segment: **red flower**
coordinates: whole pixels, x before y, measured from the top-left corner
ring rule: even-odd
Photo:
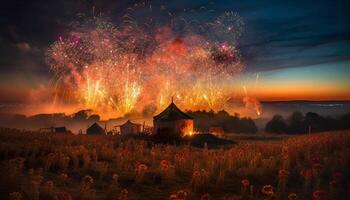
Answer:
[[[87,176],[84,177],[83,180],[84,183],[92,184],[93,182],[93,178],[92,177],[87,175]]]
[[[142,172],[149,170],[148,169],[147,165],[143,164],[139,164],[137,168],[137,171]]]
[[[168,167],[170,165],[168,160],[162,160],[160,163],[162,167]]]
[[[325,196],[328,194],[326,192],[321,190],[316,190],[318,191],[314,191],[312,195],[315,200],[319,200],[325,198]]]
[[[211,198],[210,194],[207,193],[202,195],[200,200],[210,200]]]
[[[185,160],[185,155],[182,153],[178,153],[176,154],[175,155],[175,160],[181,161]]]
[[[65,192],[59,192],[57,195],[58,200],[73,200],[71,195],[69,193]]]
[[[291,193],[288,195],[288,199],[291,200],[297,200],[297,196],[298,197],[296,193]]]
[[[243,179],[242,181],[241,179],[241,184],[246,187],[248,187],[250,185],[250,181],[247,179]]]
[[[282,149],[281,156],[282,154],[282,159],[285,160],[287,160],[289,155],[287,154],[289,154],[288,151],[288,147],[283,147]]]
[[[271,185],[267,185],[263,186],[263,187],[261,191],[262,193],[268,196],[273,196],[274,195],[273,188]]]
[[[169,200],[178,200],[177,196],[175,194],[171,194],[173,195],[170,195]]]
[[[197,177],[201,176],[201,175],[200,171],[196,170],[193,172],[193,176],[195,177]]]
[[[279,176],[280,178],[284,178],[284,177],[288,176],[289,172],[286,170],[282,170],[284,169],[280,170],[279,171]]]
[[[176,196],[177,196],[178,199],[186,199],[187,193],[187,192],[183,190],[179,190],[181,191],[178,191]]]
[[[303,170],[301,173],[302,176],[306,179],[311,179],[313,177],[313,173],[311,169],[306,169],[308,170]]]

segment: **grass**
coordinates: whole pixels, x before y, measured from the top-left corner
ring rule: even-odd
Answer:
[[[161,144],[154,144],[149,141],[121,138],[117,136],[96,136],[48,134],[7,129],[0,129],[0,199],[68,199],[178,199],[204,199],[226,200],[253,199],[348,199],[350,190],[349,182],[350,172],[350,131],[326,132],[327,133],[269,139],[265,136],[233,136],[239,143],[228,147],[216,149],[197,148],[186,145],[177,146]]]

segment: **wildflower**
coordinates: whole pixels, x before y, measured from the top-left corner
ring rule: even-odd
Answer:
[[[119,178],[118,174],[113,174],[112,177],[113,182],[116,183],[117,183]]]
[[[210,200],[211,198],[210,194],[207,193],[202,195],[200,200]]]
[[[51,181],[47,181],[46,184],[48,188],[53,188],[54,184],[53,181],[49,180]]]
[[[143,181],[145,173],[146,173],[148,169],[147,165],[143,164],[138,164],[138,166],[136,168],[136,182],[140,182],[139,183]]]
[[[326,199],[324,198],[328,195],[327,194],[325,191],[321,190],[316,190],[318,191],[314,191],[312,194],[314,200],[319,200]]]
[[[242,182],[240,183],[244,186],[241,188],[241,196],[243,197],[247,197],[245,196],[249,195],[249,191],[250,181],[248,179],[244,179],[240,181]]]
[[[86,184],[92,184],[93,182],[93,178],[90,176],[88,175],[83,178],[83,182]]]
[[[247,179],[243,179],[242,181],[241,179],[241,184],[246,187],[248,187],[250,185],[250,181]]]
[[[201,173],[200,172],[196,170],[195,172],[194,170],[193,176],[196,177],[200,177]]]
[[[87,175],[82,179],[82,184],[80,190],[80,199],[93,199],[96,194],[96,191],[92,188],[93,178],[91,176]]]
[[[290,193],[288,196],[288,200],[297,200],[298,198],[296,193]]]
[[[274,194],[273,187],[270,185],[264,185],[261,191],[262,193],[270,197],[274,196]]]
[[[60,177],[61,180],[66,180],[68,177],[69,176],[65,173],[61,173],[59,177]]]
[[[71,195],[69,193],[65,192],[59,192],[57,195],[58,200],[73,200]]]
[[[9,194],[9,200],[21,200],[23,197],[21,193],[19,192],[13,192]]]
[[[205,174],[201,171],[195,170],[193,173],[191,182],[191,186],[192,186],[194,190],[197,190],[204,185],[205,177],[203,175]]]
[[[185,200],[187,196],[187,192],[183,190],[179,190],[176,194],[172,194],[169,196],[169,200]]]
[[[284,169],[280,170],[279,171],[279,176],[280,178],[284,178],[288,176],[289,173],[288,170],[282,170]]]
[[[148,170],[148,169],[147,165],[143,164],[139,164],[137,167],[137,171],[142,172],[144,172]]]
[[[178,200],[178,199],[176,194],[172,194],[171,196],[170,194],[169,200]]]
[[[155,148],[153,146],[150,151],[150,155],[153,157],[155,157],[157,153]]]
[[[303,170],[301,173],[302,176],[306,179],[311,179],[313,177],[313,173],[311,169],[306,169],[308,170]]]
[[[168,169],[170,164],[168,160],[163,160],[160,162],[161,168],[161,169],[165,170]]]
[[[127,200],[128,198],[128,190],[127,189],[123,189],[120,193],[118,199],[119,200]]]
[[[179,190],[176,195],[177,197],[177,199],[181,200],[185,200],[187,196],[187,192],[183,190]]]
[[[186,160],[185,159],[184,153],[176,153],[175,156],[175,160],[180,161]]]
[[[288,147],[284,146],[283,146],[281,154],[281,156],[283,160],[287,160],[289,155],[287,154],[289,154]]]

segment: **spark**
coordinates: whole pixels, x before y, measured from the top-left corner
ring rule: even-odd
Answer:
[[[89,109],[93,109],[98,113],[112,112],[114,116],[122,116],[131,112],[142,110],[145,105],[154,105],[158,111],[164,108],[168,104],[171,97],[175,97],[177,103],[184,109],[222,109],[230,97],[231,92],[225,86],[227,82],[243,70],[240,53],[236,45],[237,40],[241,33],[243,24],[242,20],[237,13],[227,12],[220,16],[212,22],[200,24],[196,27],[191,19],[178,18],[167,10],[166,5],[159,8],[166,13],[170,13],[169,26],[156,24],[153,20],[142,22],[134,20],[134,13],[143,6],[151,11],[156,8],[143,4],[131,7],[123,17],[124,21],[118,27],[105,18],[101,17],[84,18],[73,23],[67,35],[60,36],[50,47],[47,53],[47,61],[57,80],[57,90],[61,90],[68,94],[69,98]],[[180,37],[173,29],[182,27],[185,34]],[[60,93],[56,92],[55,99],[66,99]],[[202,35],[204,28],[207,32]]]

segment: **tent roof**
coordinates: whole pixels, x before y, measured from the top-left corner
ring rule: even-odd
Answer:
[[[194,119],[182,111],[172,102],[166,109],[159,114],[153,117],[154,120],[167,121],[179,120],[186,119]]]
[[[100,125],[99,126],[96,122],[90,126],[87,130],[87,132],[96,133],[103,133],[104,131],[104,130]]]
[[[128,120],[123,124],[119,126],[131,126],[136,125],[137,126],[142,124],[140,124],[134,123],[129,120]]]

